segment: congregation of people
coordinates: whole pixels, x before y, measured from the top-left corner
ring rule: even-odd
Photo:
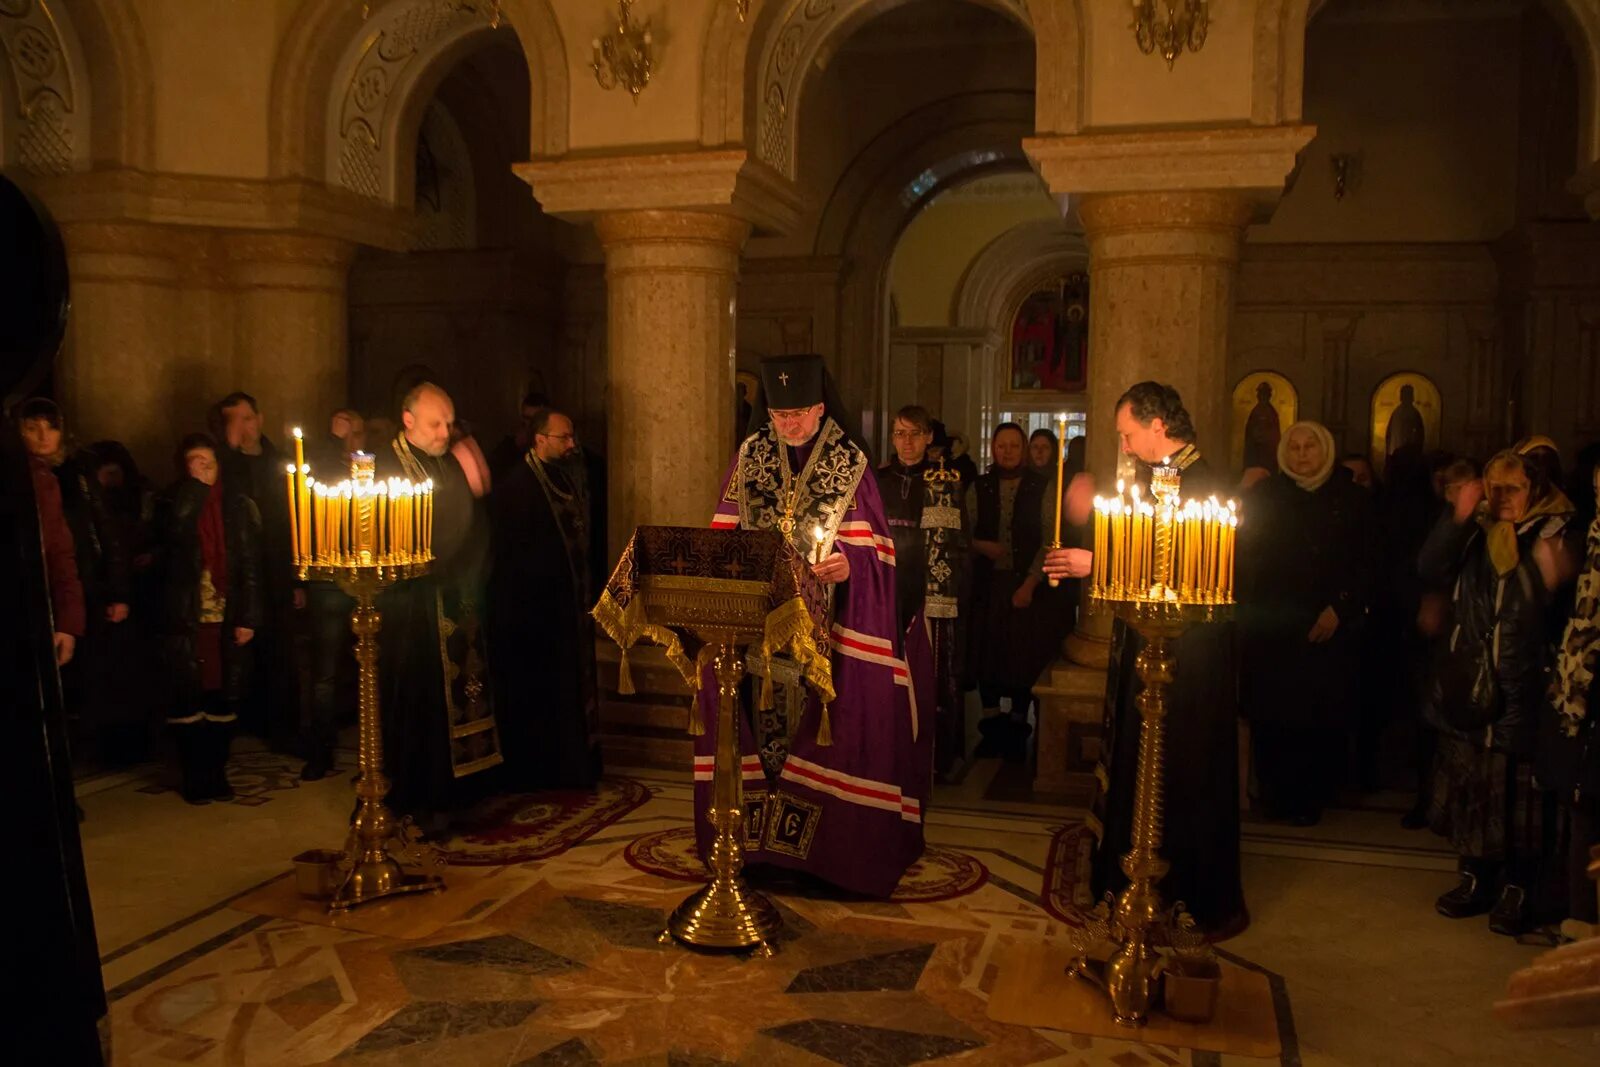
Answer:
[[[193,805],[234,797],[225,767],[236,733],[253,735],[273,751],[301,759],[300,778],[313,782],[336,772],[338,732],[356,719],[357,665],[352,655],[351,598],[333,582],[309,581],[294,567],[284,478],[289,454],[263,432],[263,415],[252,395],[235,391],[210,407],[205,427],[178,440],[170,482],[142,473],[128,449],[112,439],[78,445],[57,404],[43,397],[24,401],[11,412],[30,458],[55,632],[54,643],[78,766],[115,769],[170,755],[177,791]],[[424,368],[410,368],[396,381],[396,421],[341,408],[305,438],[307,464],[326,481],[344,480],[352,452],[374,452],[378,476],[435,482],[434,565],[429,575],[383,593],[382,694],[392,807],[435,832],[449,812],[492,792],[591,787],[600,774],[593,654],[591,564],[603,501],[594,500],[598,464],[579,449],[571,418],[534,393],[523,399],[518,430],[485,452]],[[504,642],[509,654],[490,656],[492,641]]]
[[[1197,432],[1174,389],[1147,381],[1127,390],[1115,412],[1121,447],[1146,482],[1154,465],[1179,467],[1185,496],[1233,497],[1240,503],[1235,624],[1194,629],[1180,639],[1169,738],[1165,897],[1184,900],[1203,929],[1222,937],[1249,922],[1239,873],[1240,779],[1259,817],[1309,827],[1345,792],[1374,792],[1397,764],[1415,775],[1415,802],[1403,825],[1444,835],[1460,855],[1460,883],[1438,897],[1442,916],[1483,916],[1504,935],[1569,916],[1595,922],[1595,896],[1583,870],[1600,833],[1600,748],[1591,711],[1600,659],[1600,447],[1566,465],[1552,441],[1532,436],[1484,462],[1425,451],[1414,434],[1380,457],[1345,455],[1320,423],[1295,422],[1235,476],[1199,454]],[[890,423],[893,455],[876,465],[825,381],[819,356],[763,368],[766,389],[724,488],[714,527],[772,528],[782,510],[778,492],[754,474],[775,469],[831,525],[817,580],[834,587],[834,650],[867,665],[900,664],[918,693],[895,737],[858,735],[853,707],[906,699],[906,679],[844,673],[832,705],[799,700],[788,723],[764,708],[751,716],[746,757],[763,761],[774,796],[820,827],[813,867],[835,884],[881,894],[916,856],[932,779],[958,781],[978,759],[1026,762],[1038,715],[1033,689],[1077,623],[1092,483],[1082,445],[1006,421],[993,429],[985,471],[924,407],[901,407]],[[181,437],[171,483],[160,489],[112,439],[78,446],[53,401],[29,399],[12,412],[33,463],[63,682],[81,756],[109,768],[153,759],[163,723],[184,799],[199,804],[232,796],[225,765],[236,730],[301,758],[306,781],[336,772],[338,731],[355,716],[349,597],[334,584],[305,580],[292,566],[281,447],[266,436],[255,399],[236,391],[212,406],[206,430]],[[339,409],[306,441],[313,468],[340,470],[354,451],[376,453],[378,474],[435,483],[434,569],[383,594],[383,708],[391,806],[435,834],[470,803],[497,792],[593,787],[602,770],[592,608],[605,572],[603,465],[579,446],[571,418],[538,394],[524,398],[519,431],[485,450],[423,368],[396,381],[394,419]],[[1138,636],[1119,625],[1113,633],[1103,749],[1107,772],[1094,892],[1117,889],[1128,840],[1139,722],[1133,703]],[[844,805],[830,779],[883,782],[902,798],[888,819]],[[848,493],[805,482],[824,453],[855,474]],[[860,842],[877,833],[882,871],[863,867]],[[769,861],[796,864],[796,844],[772,840]],[[967,693],[982,709],[969,747]],[[1052,545],[1057,508],[1063,513],[1063,545]]]

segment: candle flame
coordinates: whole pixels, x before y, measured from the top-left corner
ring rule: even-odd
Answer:
[[[813,538],[820,543],[826,539],[826,533],[824,529],[821,525],[815,525],[813,531]]]
[[[296,471],[296,467],[292,464],[288,464],[286,467],[286,473],[293,475]]]
[[[292,432],[295,439],[303,439],[303,434],[300,427],[295,427]]]

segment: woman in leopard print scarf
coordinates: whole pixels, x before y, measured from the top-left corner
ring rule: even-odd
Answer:
[[[1588,530],[1584,565],[1577,581],[1575,606],[1562,638],[1550,695],[1553,712],[1541,723],[1534,777],[1539,787],[1556,793],[1569,820],[1566,868],[1568,915],[1591,924],[1600,917],[1594,886],[1585,872],[1593,859],[1600,858],[1600,735],[1600,727],[1589,707],[1596,676],[1600,671],[1600,519],[1595,519]],[[1596,485],[1600,488],[1600,468],[1596,468]]]
[[[1553,686],[1552,699],[1561,733],[1570,739],[1577,736],[1587,715],[1590,690],[1600,659],[1600,519],[1596,519],[1588,529],[1585,562],[1577,581],[1575,606],[1562,638]]]

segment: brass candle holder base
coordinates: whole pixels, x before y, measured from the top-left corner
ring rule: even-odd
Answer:
[[[708,816],[716,832],[707,866],[711,881],[676,907],[659,939],[664,943],[671,939],[699,948],[728,949],[754,948],[763,958],[773,955],[771,942],[783,923],[775,907],[765,896],[750,888],[740,874],[743,864],[743,819],[742,783],[735,712],[738,702],[738,687],[744,672],[744,656],[730,640],[717,643],[712,663],[719,684],[712,803]]]
[[[383,802],[391,783],[383,773],[381,721],[378,682],[378,661],[381,614],[374,604],[377,594],[393,583],[426,575],[431,564],[420,562],[386,567],[314,565],[301,569],[302,579],[334,582],[358,603],[350,618],[359,672],[359,777],[355,787],[357,803],[337,868],[337,886],[329,906],[330,912],[340,912],[368,902],[401,894],[439,891],[446,887],[441,873],[444,863],[436,848],[422,841],[420,832],[408,818],[396,820]]]
[[[1143,1026],[1157,997],[1167,958],[1158,948],[1172,946],[1175,932],[1193,924],[1180,905],[1168,910],[1157,887],[1170,868],[1161,856],[1164,798],[1164,754],[1168,688],[1173,679],[1177,660],[1168,645],[1193,625],[1224,620],[1232,613],[1229,605],[1188,604],[1175,601],[1091,601],[1092,605],[1108,605],[1147,642],[1134,664],[1142,687],[1136,702],[1141,716],[1130,851],[1121,858],[1121,869],[1130,880],[1109,909],[1104,904],[1074,938],[1078,956],[1066,969],[1067,977],[1087,980],[1108,994],[1116,1024],[1132,1027]],[[1090,958],[1090,948],[1107,943],[1115,947],[1105,963]]]

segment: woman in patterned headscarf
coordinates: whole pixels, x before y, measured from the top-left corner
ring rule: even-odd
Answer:
[[[1542,464],[1514,451],[1504,451],[1487,463],[1482,481],[1463,484],[1453,509],[1436,524],[1418,559],[1423,580],[1453,590],[1455,624],[1437,666],[1426,714],[1439,733],[1433,827],[1450,837],[1460,856],[1460,884],[1437,899],[1436,909],[1448,918],[1464,918],[1490,911],[1490,930],[1513,936],[1527,929],[1534,913],[1529,894],[1542,865],[1545,797],[1533,788],[1533,758],[1538,720],[1543,715],[1556,631],[1548,610],[1577,569],[1569,501],[1547,478]]]

